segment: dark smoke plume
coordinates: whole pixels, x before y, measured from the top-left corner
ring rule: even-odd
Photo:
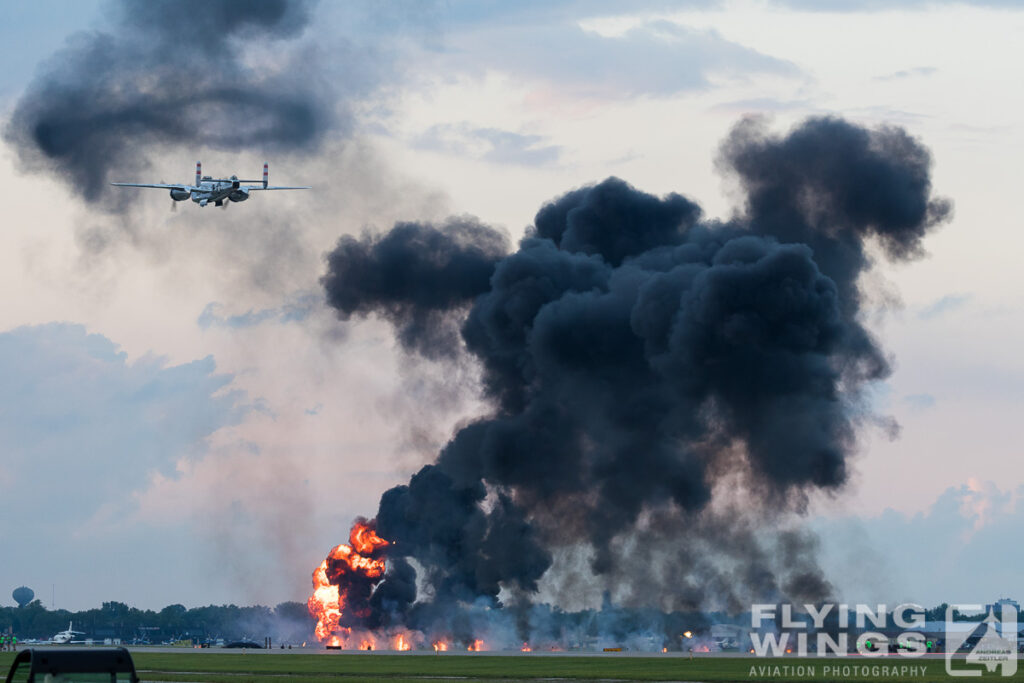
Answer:
[[[88,202],[97,202],[106,194],[109,181],[128,180],[147,169],[148,158],[160,145],[208,149],[287,153],[315,149],[327,131],[346,122],[338,117],[322,83],[317,82],[305,68],[298,76],[280,51],[280,40],[298,37],[310,20],[310,5],[300,0],[252,0],[243,4],[226,0],[191,0],[136,3],[123,0],[113,9],[117,20],[113,32],[79,33],[44,66],[16,107],[3,137],[16,148],[25,168],[54,174]]]
[[[403,345],[431,358],[453,355],[459,349],[458,322],[451,314],[456,311],[464,311],[473,300],[488,289],[490,277],[496,264],[509,251],[505,234],[470,219],[454,219],[441,227],[412,223],[400,223],[383,237],[366,233],[359,239],[344,235],[328,258],[328,273],[322,280],[330,304],[344,318],[378,312],[394,324]]]
[[[714,593],[735,609],[742,598],[823,600],[831,589],[813,560],[814,540],[772,524],[775,513],[801,511],[811,490],[837,491],[847,480],[859,422],[867,416],[862,389],[891,372],[885,356],[862,322],[858,277],[872,266],[865,244],[875,240],[891,261],[917,257],[926,232],[950,216],[950,203],[931,198],[928,150],[900,129],[868,130],[836,118],[815,118],[779,137],[746,120],[722,144],[720,163],[746,193],[746,203],[728,223],[702,221],[699,206],[679,195],[650,196],[615,178],[570,192],[544,206],[514,253],[467,248],[465,226],[432,229],[401,224],[386,236],[343,240],[329,257],[328,298],[343,317],[378,313],[393,323],[406,350],[431,358],[447,354],[452,340],[423,324],[433,315],[458,315],[464,349],[482,366],[484,391],[493,411],[458,430],[434,463],[381,496],[377,532],[394,543],[387,553],[398,568],[384,582],[391,618],[407,624],[437,622],[455,605],[496,604],[501,587],[527,603],[559,550],[582,546],[592,576],[638,579],[650,602],[670,589],[678,598],[673,608],[698,608]],[[413,605],[415,560],[432,595]],[[715,502],[738,489],[747,492],[746,504]],[[486,229],[473,224],[472,235],[486,235]]]

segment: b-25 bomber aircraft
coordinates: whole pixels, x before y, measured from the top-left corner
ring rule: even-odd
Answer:
[[[257,183],[261,181],[241,179],[234,175],[226,179],[215,179],[209,176],[202,176],[201,162],[196,162],[195,185],[178,184],[110,183],[115,186],[168,189],[173,202],[183,201],[190,198],[202,208],[211,202],[218,207],[227,208],[229,202],[241,202],[247,200],[251,191],[312,189],[308,186],[268,186],[268,164],[264,163],[262,183],[255,185],[245,185],[241,183]]]

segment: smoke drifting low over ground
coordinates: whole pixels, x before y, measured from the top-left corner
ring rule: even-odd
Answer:
[[[444,225],[398,224],[389,234],[341,238],[322,283],[340,318],[377,314],[393,324],[401,345],[413,356],[480,364],[490,412],[459,429],[433,462],[381,497],[375,531],[389,541],[386,576],[374,596],[375,611],[365,626],[398,625],[429,631],[502,605],[524,611],[542,587],[563,596],[610,588],[625,602],[673,610],[712,607],[746,609],[750,600],[823,600],[831,590],[814,559],[815,540],[782,522],[803,509],[812,491],[839,491],[848,479],[859,425],[871,416],[863,390],[891,373],[885,354],[863,323],[858,278],[874,265],[866,245],[874,242],[889,261],[919,257],[926,233],[950,216],[950,202],[931,197],[929,152],[900,128],[868,130],[837,118],[814,118],[777,137],[753,119],[739,123],[721,146],[720,169],[738,182],[746,198],[730,222],[703,221],[700,207],[681,194],[655,198],[616,178],[566,193],[542,207],[517,249],[508,253],[499,232],[468,219]]]

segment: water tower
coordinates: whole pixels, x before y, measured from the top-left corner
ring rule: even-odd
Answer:
[[[28,587],[22,586],[15,589],[12,594],[12,598],[17,602],[18,606],[23,608],[33,600],[34,596],[34,591]]]

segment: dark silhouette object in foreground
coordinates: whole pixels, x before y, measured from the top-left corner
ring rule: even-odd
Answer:
[[[13,662],[5,680],[8,683],[15,681],[30,683],[40,683],[50,675],[52,680],[73,680],[77,682],[132,683],[139,682],[131,656],[126,648],[85,649],[81,648],[42,649],[32,648],[19,652]]]

